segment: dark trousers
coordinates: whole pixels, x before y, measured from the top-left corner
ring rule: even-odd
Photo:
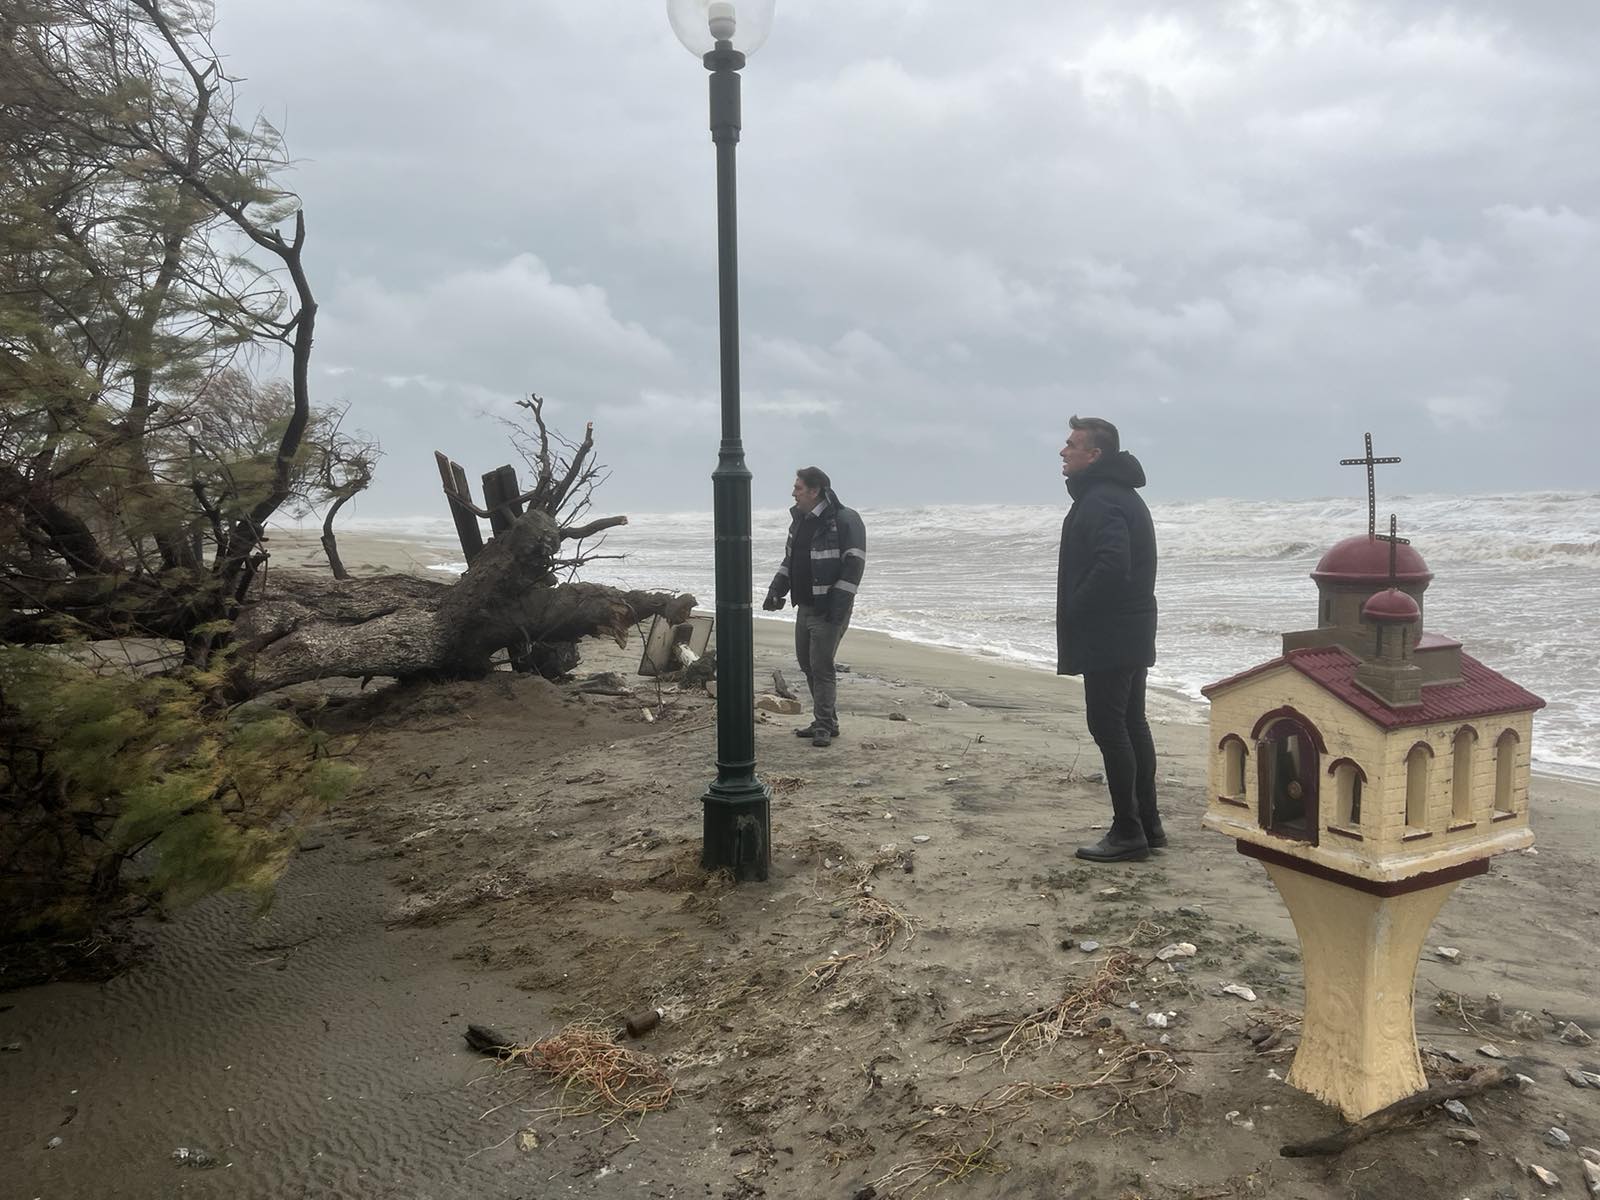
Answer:
[[[1145,710],[1147,672],[1145,668],[1084,673],[1087,728],[1102,753],[1106,780],[1111,797],[1113,810],[1112,839],[1121,842],[1142,842],[1159,828],[1155,781],[1156,759],[1152,735]]]
[[[837,680],[835,656],[839,643],[848,627],[849,617],[848,611],[838,623],[830,622],[815,605],[796,605],[795,639],[797,660],[806,680],[813,702],[813,724],[835,736],[839,733],[837,714]]]

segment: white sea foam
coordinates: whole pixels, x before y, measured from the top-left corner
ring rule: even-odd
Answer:
[[[1462,640],[1468,652],[1545,697],[1550,704],[1536,719],[1535,758],[1541,768],[1600,780],[1600,671],[1600,492],[1548,492],[1510,495],[1385,497],[1378,520],[1385,529],[1390,510],[1436,576],[1426,596],[1427,626]],[[1152,503],[1161,555],[1158,590],[1161,616],[1155,683],[1197,698],[1201,686],[1277,654],[1280,632],[1315,625],[1317,592],[1307,575],[1328,545],[1367,528],[1364,497],[1276,502],[1228,500]],[[869,567],[853,619],[857,626],[978,654],[1053,668],[1055,570],[1063,506],[930,506],[862,511],[869,530]],[[585,578],[631,586],[690,590],[709,605],[714,594],[710,513],[631,514],[629,526],[608,533],[604,550],[627,558],[591,563]],[[763,591],[782,553],[787,511],[760,510],[752,518],[755,593]],[[455,537],[448,518],[351,523],[352,530],[449,542]]]

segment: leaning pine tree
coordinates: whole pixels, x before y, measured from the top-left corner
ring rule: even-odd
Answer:
[[[0,939],[41,936],[60,942],[87,931],[124,900],[173,904],[229,885],[262,889],[285,859],[296,819],[340,793],[350,773],[311,729],[274,711],[230,704],[231,627],[263,561],[264,523],[284,502],[328,493],[315,466],[353,445],[310,406],[308,367],[317,307],[302,259],[307,229],[299,202],[274,181],[287,162],[276,130],[235,120],[231,83],[207,39],[207,9],[172,0],[26,0],[0,16],[0,529]],[[289,384],[261,390],[231,368],[243,348],[280,345],[293,363]],[[136,638],[158,638],[178,648],[179,666],[156,674],[130,667]]]
[[[523,514],[485,549],[460,583],[319,580],[297,598],[278,585],[263,602],[268,520],[281,511],[325,511],[324,544],[339,575],[332,515],[370,480],[378,449],[311,404],[309,366],[318,307],[304,260],[308,226],[299,200],[276,181],[289,164],[280,136],[267,122],[236,119],[232,85],[209,41],[209,7],[196,0],[28,0],[0,11],[0,567],[0,939],[82,933],[124,899],[171,903],[231,885],[261,886],[282,862],[296,821],[337,794],[348,776],[313,730],[248,701],[283,684],[334,675],[428,678],[485,671],[496,646],[526,647],[522,662],[553,673],[570,667],[577,638],[621,628],[652,612],[685,613],[689,597],[627,594],[558,580],[563,543],[585,535],[571,520],[572,480],[584,478],[583,460],[552,453]],[[243,349],[276,347],[291,365],[287,382],[258,384],[234,369]],[[143,675],[126,662],[138,638],[177,647],[178,666]],[[321,608],[316,589],[340,589],[343,598]]]

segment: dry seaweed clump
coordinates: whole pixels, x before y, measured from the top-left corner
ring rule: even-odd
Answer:
[[[1010,1167],[993,1155],[996,1132],[992,1126],[987,1135],[976,1145],[970,1148],[957,1141],[930,1153],[897,1164],[873,1182],[872,1186],[875,1191],[887,1196],[920,1196],[928,1189],[964,1179],[978,1173],[1006,1174]]]
[[[600,1115],[602,1126],[626,1119],[641,1119],[644,1115],[665,1109],[674,1095],[674,1084],[657,1059],[647,1053],[618,1044],[612,1031],[593,1021],[577,1021],[526,1047],[514,1047],[506,1057],[507,1066],[528,1068],[546,1077],[556,1093],[556,1102],[539,1114],[570,1118]]]
[[[1063,1037],[1086,1037],[1090,1022],[1118,992],[1127,990],[1140,971],[1143,957],[1126,951],[1110,954],[1089,977],[1068,990],[1054,1004],[1020,1016],[1002,1013],[977,1016],[945,1027],[941,1037],[949,1043],[971,1045],[999,1042],[999,1046],[981,1053],[997,1055],[1005,1065],[1019,1054],[1047,1050]]]
[[[905,867],[909,856],[892,849],[887,849],[875,858],[855,869],[849,889],[835,899],[847,910],[852,925],[866,943],[865,949],[842,954],[835,952],[806,969],[805,976],[816,990],[826,988],[834,982],[850,962],[866,962],[885,954],[900,937],[906,944],[915,938],[917,921],[903,910],[875,895],[875,877],[880,870],[891,867]]]

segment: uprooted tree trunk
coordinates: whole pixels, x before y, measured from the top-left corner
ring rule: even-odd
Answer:
[[[406,576],[384,576],[338,582],[318,576],[272,576],[269,593],[247,604],[235,629],[242,653],[234,690],[241,696],[256,695],[292,684],[330,677],[396,676],[403,679],[473,676],[488,671],[494,652],[522,638],[544,649],[554,675],[576,663],[576,655],[563,650],[585,636],[607,635],[623,643],[628,632],[643,618],[659,614],[675,624],[687,618],[695,603],[694,596],[620,590],[584,582],[555,586],[552,565],[563,535],[549,514],[532,509],[486,546],[458,582],[447,584]]]

